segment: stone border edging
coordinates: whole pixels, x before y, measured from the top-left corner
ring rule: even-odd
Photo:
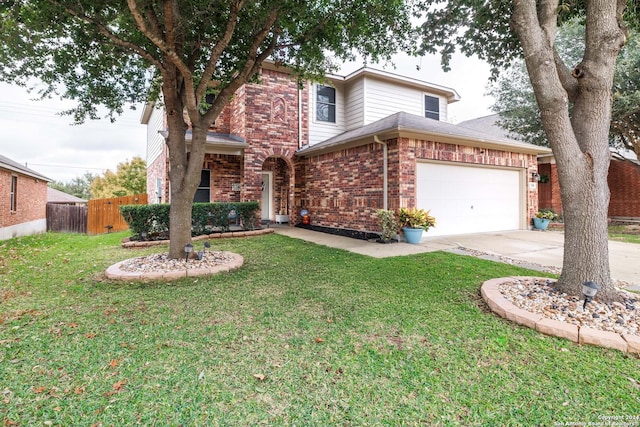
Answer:
[[[276,231],[270,227],[266,229],[244,231],[237,231],[222,233],[214,233],[206,235],[196,236],[192,238],[192,241],[196,241],[208,239],[230,238],[237,237],[247,237],[263,235],[273,233]],[[170,240],[159,240],[157,241],[130,241],[121,243],[123,248],[138,248],[147,247],[165,244],[169,244]]]
[[[106,277],[113,280],[131,280],[136,281],[159,280],[173,280],[186,277],[192,277],[206,275],[210,275],[233,270],[240,268],[243,264],[244,260],[242,256],[238,254],[230,252],[222,252],[232,257],[231,261],[214,267],[202,268],[185,268],[184,270],[163,272],[159,271],[153,272],[130,272],[121,270],[120,267],[126,260],[117,263],[109,267],[105,272]]]
[[[640,336],[629,334],[623,334],[575,325],[548,318],[540,314],[531,312],[518,307],[506,299],[499,290],[499,285],[506,282],[528,278],[535,279],[531,277],[513,276],[502,278],[492,279],[484,282],[481,288],[482,297],[494,313],[502,317],[547,335],[564,338],[580,344],[588,344],[601,347],[617,349],[624,352],[635,353],[640,353]],[[538,278],[545,280],[549,278]]]

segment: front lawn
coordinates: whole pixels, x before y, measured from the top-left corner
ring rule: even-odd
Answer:
[[[604,423],[607,416],[640,417],[640,359],[614,350],[578,345],[518,326],[491,314],[479,296],[480,283],[492,277],[538,274],[513,266],[440,252],[378,260],[277,235],[212,242],[213,247],[242,254],[246,263],[240,270],[206,278],[193,278],[167,283],[124,283],[104,280],[103,270],[117,261],[167,249],[163,247],[136,251],[122,249],[118,244],[124,233],[95,236],[52,234],[0,242],[0,421],[6,426],[126,426],[251,426],[260,425],[335,426],[548,426]]]

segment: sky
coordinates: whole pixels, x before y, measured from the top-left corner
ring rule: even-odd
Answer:
[[[116,171],[118,164],[132,159],[137,156],[146,159],[146,127],[139,123],[143,105],[137,105],[135,110],[128,110],[113,123],[106,119],[89,121],[81,125],[73,125],[71,117],[57,115],[61,111],[74,105],[71,101],[56,99],[37,101],[34,96],[22,88],[0,83],[0,154],[26,166],[56,181],[67,182],[88,172],[101,175],[108,169]],[[489,108],[494,101],[486,95],[486,86],[489,76],[489,66],[478,59],[455,55],[451,64],[452,71],[446,73],[441,70],[439,57],[434,56],[411,58],[405,55],[397,55],[394,59],[395,66],[372,65],[376,68],[455,89],[460,94],[461,100],[450,105],[448,121],[454,123],[491,114]],[[340,74],[347,74],[361,67],[362,63],[345,64]]]

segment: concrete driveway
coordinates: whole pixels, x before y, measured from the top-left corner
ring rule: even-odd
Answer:
[[[528,231],[522,230],[437,237],[424,237],[418,245],[404,243],[382,244],[344,237],[287,226],[277,226],[275,232],[327,246],[339,248],[361,254],[379,258],[414,254],[439,250],[470,254],[476,251],[487,254],[486,258],[505,261],[511,259],[523,264],[523,266],[535,269],[544,266],[558,269],[562,267],[563,257],[564,233],[560,231]],[[613,278],[640,286],[640,245],[620,242],[610,241],[609,248],[611,273]]]

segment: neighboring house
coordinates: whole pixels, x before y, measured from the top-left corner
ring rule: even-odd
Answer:
[[[46,219],[47,185],[50,179],[0,154],[0,241],[16,237],[46,232]]]
[[[47,190],[47,203],[56,204],[83,206],[87,205],[88,201],[84,199],[79,198],[73,195],[48,187]]]
[[[341,230],[379,231],[375,210],[415,206],[431,210],[438,225],[429,231],[430,236],[527,228],[538,207],[537,186],[533,178],[537,172],[537,156],[551,150],[446,122],[448,105],[460,99],[453,89],[378,70],[363,68],[346,76],[329,75],[324,84],[307,83],[301,88],[285,69],[268,64],[262,70],[259,84],[247,84],[241,87],[210,130],[200,186],[195,201],[261,201],[262,220],[274,220],[276,215],[289,215],[293,223],[300,223],[300,210],[307,209],[313,225]],[[164,112],[150,104],[144,110],[141,121],[148,126],[147,153],[149,201],[168,202],[168,161]]]
[[[610,191],[610,199],[608,213],[610,219],[623,219],[640,218],[640,163],[636,155],[632,151],[618,152],[613,150],[608,175],[608,183]],[[539,157],[539,173],[541,177],[540,188],[540,197],[539,204],[541,208],[549,208],[562,215],[563,211],[557,169],[554,157],[551,155]]]
[[[608,212],[608,216],[613,219],[626,218],[640,218],[640,163],[635,153],[628,151],[617,151],[612,149],[612,156],[608,176],[608,181],[610,192],[610,200]],[[539,207],[545,209],[552,209],[559,214],[563,213],[558,176],[554,156],[550,153],[539,155],[538,162],[538,172],[540,176],[539,189]],[[460,123],[461,126],[465,126],[475,129],[484,129],[493,134],[506,134],[506,131],[496,124],[499,114],[479,118]]]

